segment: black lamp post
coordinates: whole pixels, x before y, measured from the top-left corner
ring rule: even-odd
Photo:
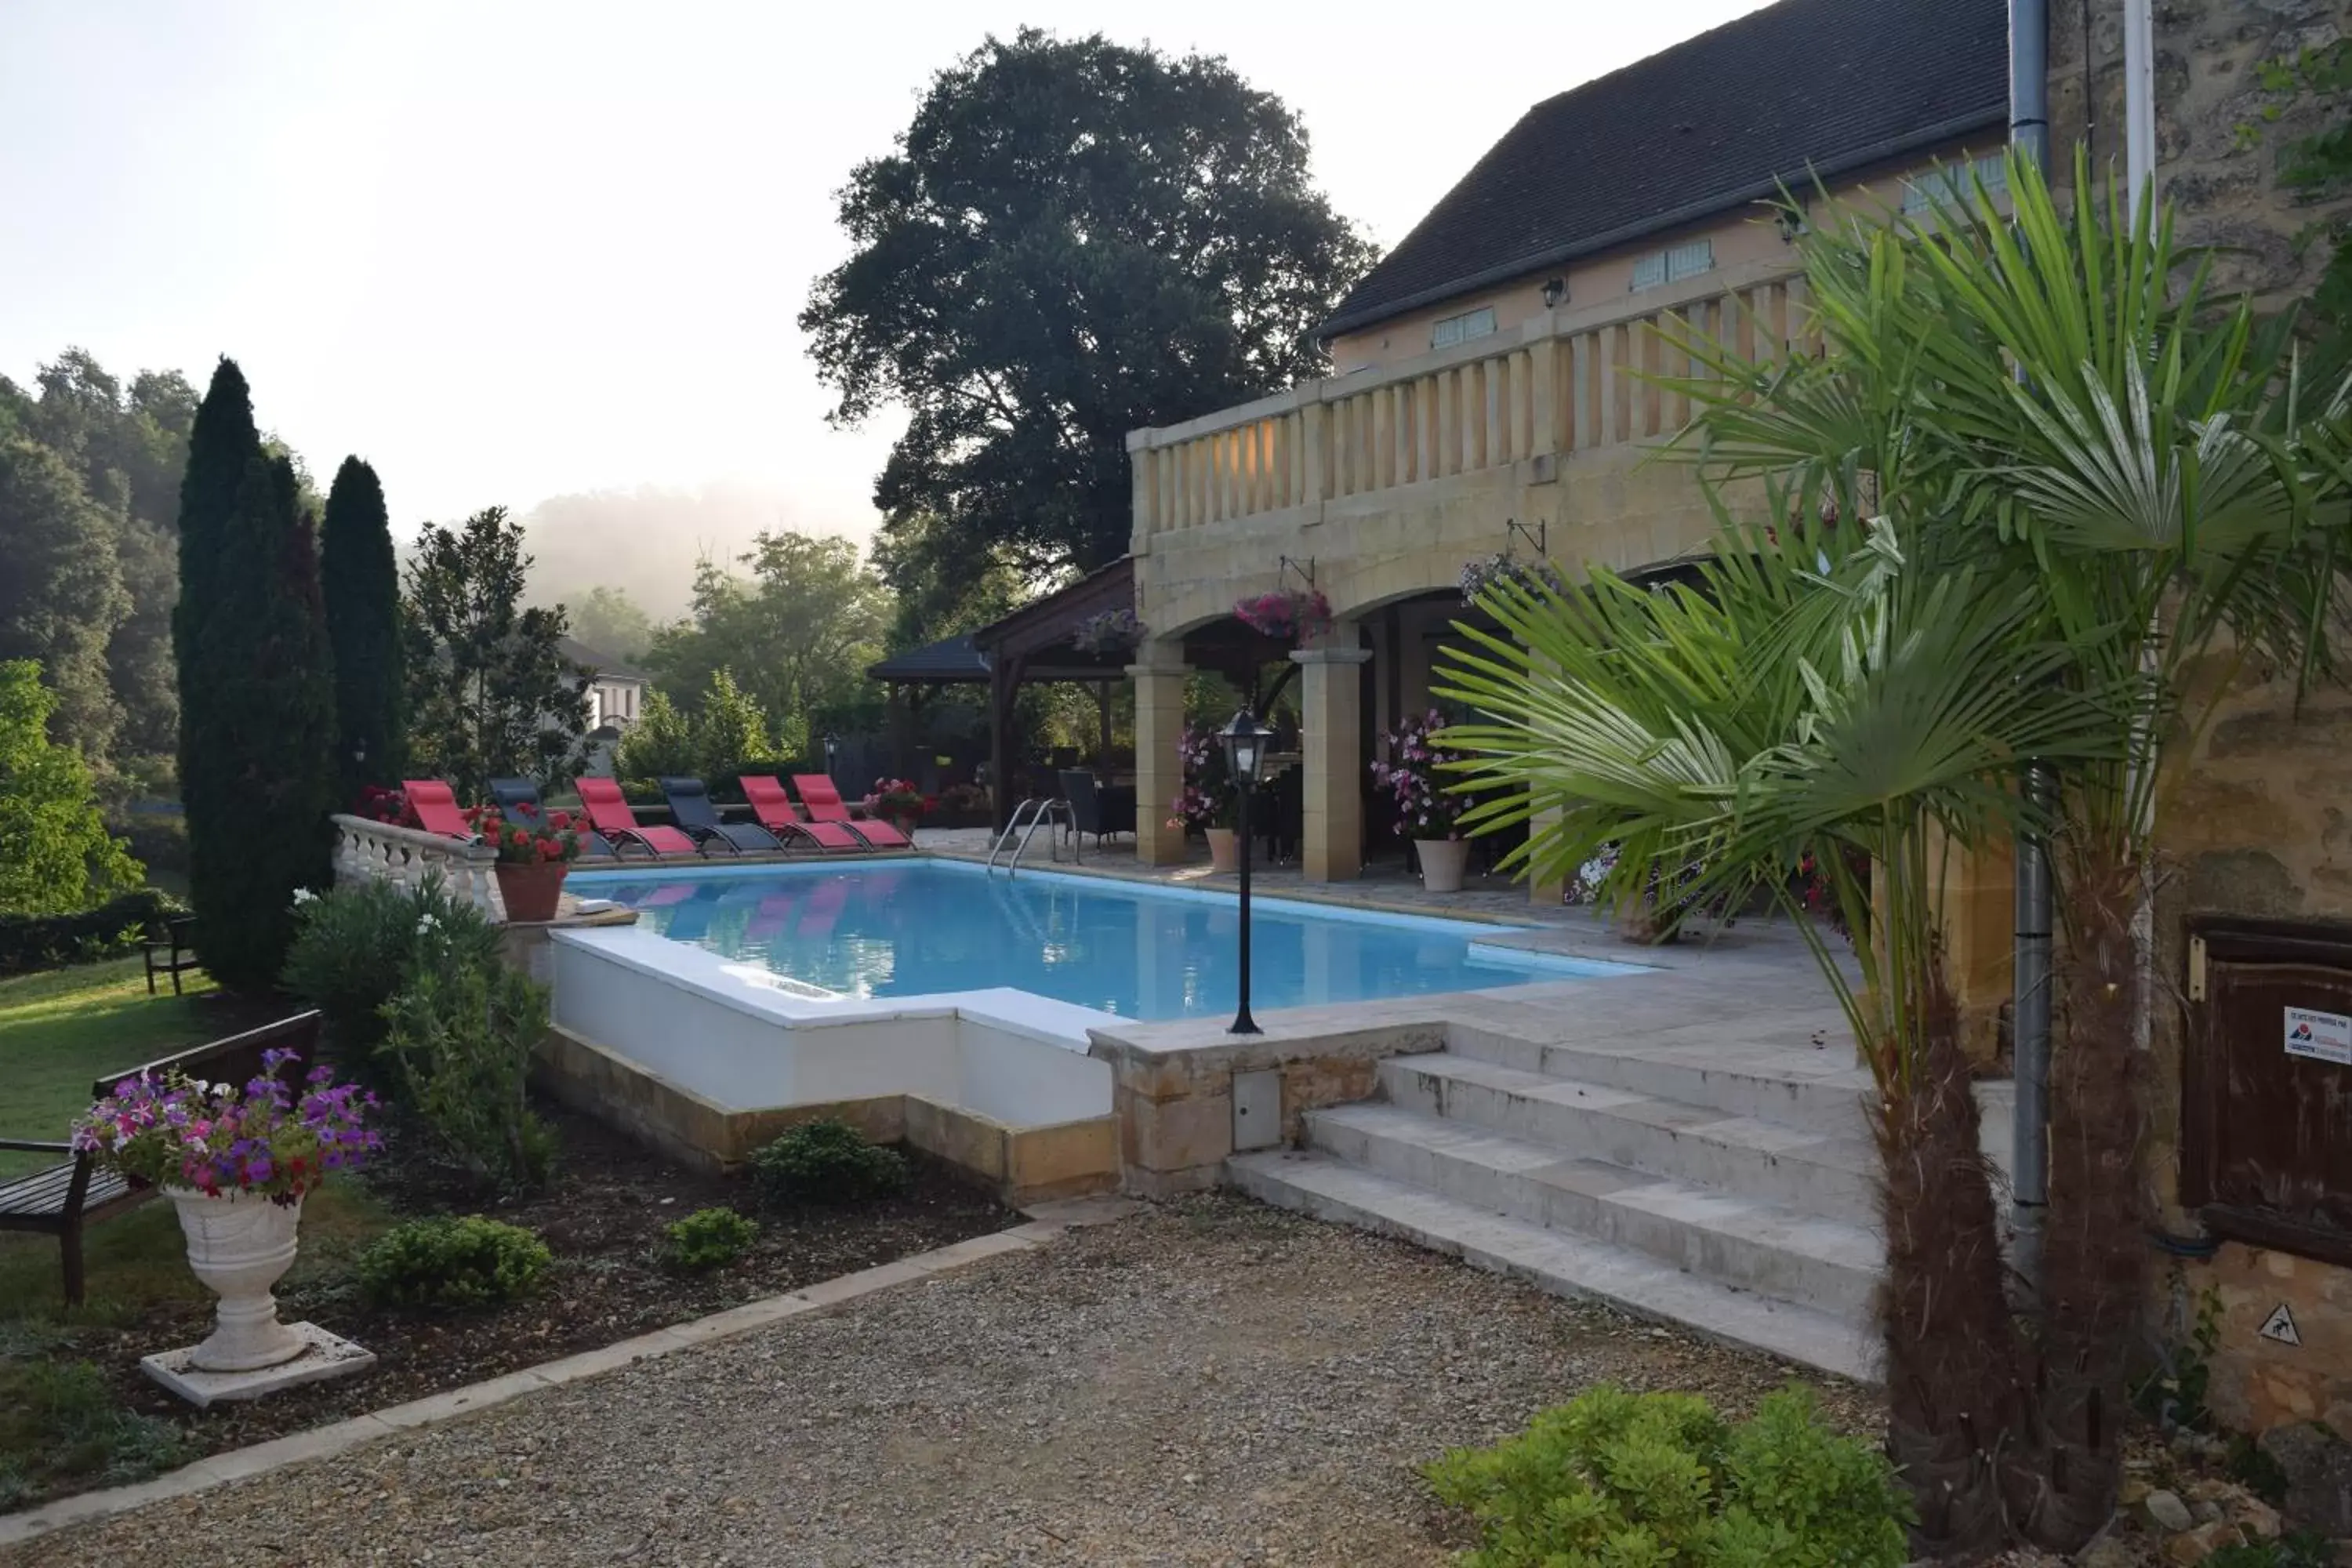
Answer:
[[[1239,931],[1238,1007],[1230,1033],[1253,1036],[1261,1032],[1251,1015],[1250,1001],[1251,963],[1250,882],[1252,839],[1250,818],[1251,800],[1261,774],[1271,732],[1245,708],[1238,711],[1219,736],[1225,749],[1230,783],[1239,793],[1238,837]]]
[[[821,738],[825,757],[826,773],[829,778],[834,777],[835,769],[835,757],[839,743],[837,736],[833,731],[828,731]],[[839,783],[835,778],[835,788]]]

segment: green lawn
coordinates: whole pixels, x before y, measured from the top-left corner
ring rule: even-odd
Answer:
[[[181,977],[189,994],[147,996],[141,961],[135,958],[0,980],[0,1136],[61,1140],[74,1117],[88,1108],[93,1080],[101,1073],[133,1067],[173,1050],[204,1042],[212,1031],[195,999],[213,986],[200,973]],[[48,1156],[0,1153],[0,1179],[47,1163]]]
[[[131,959],[0,980],[0,1136],[63,1140],[74,1118],[88,1108],[94,1079],[218,1037],[236,1026],[199,999],[213,990],[202,975],[183,975],[187,995],[148,997],[140,960]],[[168,1204],[151,1203],[90,1228],[86,1237],[89,1302],[77,1319],[99,1321],[129,1321],[157,1300],[194,1297],[202,1292],[186,1268],[173,1211]],[[305,1203],[302,1254],[292,1279],[344,1266],[353,1248],[388,1224],[373,1200],[352,1182],[321,1188]],[[49,1237],[0,1233],[0,1321],[64,1317],[57,1244]],[[56,1156],[0,1152],[0,1181],[52,1163]]]

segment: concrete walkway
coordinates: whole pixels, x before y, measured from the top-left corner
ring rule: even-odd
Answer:
[[[0,1550],[16,1568],[171,1561],[186,1568],[276,1563],[898,1565],[1054,1564],[1441,1564],[1463,1543],[1459,1523],[1433,1507],[1414,1469],[1452,1446],[1488,1440],[1599,1381],[1704,1393],[1738,1410],[1784,1381],[1788,1369],[1473,1271],[1402,1245],[1222,1197],[1171,1205],[584,1381],[525,1394],[496,1408]],[[1825,1392],[1832,1418],[1859,1430],[1878,1419],[1868,1394],[1832,1382]]]

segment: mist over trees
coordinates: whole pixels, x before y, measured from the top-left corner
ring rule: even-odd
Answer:
[[[730,561],[752,548],[759,534],[772,531],[833,532],[838,520],[808,516],[787,495],[757,485],[730,483],[687,489],[653,487],[560,495],[540,502],[520,519],[534,563],[527,595],[532,605],[578,607],[595,587],[619,587],[656,623],[675,620],[691,608],[699,560]],[[580,632],[583,641],[609,653],[596,639]]]

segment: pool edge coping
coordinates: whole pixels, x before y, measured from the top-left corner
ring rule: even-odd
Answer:
[[[1041,1203],[1022,1210],[1020,1224],[532,1366],[239,1448],[223,1450],[143,1481],[73,1494],[18,1513],[0,1515],[0,1550],[79,1526],[97,1524],[152,1503],[171,1500],[341,1454],[370,1441],[448,1424],[540,1390],[564,1386],[699,1346],[724,1342],[801,1316],[845,1306],[886,1289],[957,1271],[992,1258],[1030,1252],[1056,1240],[1068,1230],[1118,1222],[1143,1207],[1136,1198],[1107,1194]]]

